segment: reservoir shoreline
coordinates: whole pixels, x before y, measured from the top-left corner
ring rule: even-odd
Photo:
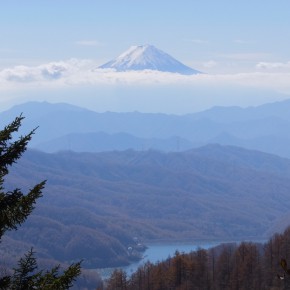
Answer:
[[[100,268],[96,270],[103,279],[109,278],[114,270],[119,269],[124,270],[127,274],[129,276],[135,272],[138,268],[146,263],[146,262],[155,263],[163,261],[170,257],[174,256],[176,251],[183,253],[189,253],[196,250],[201,249],[209,249],[217,246],[223,244],[236,243],[247,242],[262,243],[266,242],[266,239],[250,239],[236,240],[230,239],[222,240],[216,239],[207,240],[203,239],[191,241],[174,241],[162,241],[158,240],[150,241],[145,242],[146,250],[142,254],[142,259],[127,266],[120,267],[106,268]]]

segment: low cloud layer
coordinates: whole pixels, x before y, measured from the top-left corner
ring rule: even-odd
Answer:
[[[103,46],[103,43],[100,42],[96,40],[79,40],[81,41],[77,41],[76,44],[82,46],[97,47]]]
[[[38,84],[52,86],[57,83],[59,84],[75,86],[82,85],[123,84],[129,85],[144,84],[142,85],[170,84],[199,85],[208,85],[212,84],[216,85],[235,84],[264,88],[283,89],[290,87],[289,79],[290,71],[290,62],[284,63],[270,63],[262,62],[257,64],[256,67],[259,71],[249,73],[223,74],[209,74],[185,75],[147,70],[143,71],[137,71],[119,72],[109,69],[98,69],[96,64],[92,61],[88,60],[82,60],[72,59],[67,61],[53,62],[37,66],[17,66],[0,71],[0,83],[8,85],[17,86],[18,83],[22,84]],[[217,64],[213,61],[209,61],[206,65],[210,67]],[[281,68],[289,70],[280,72],[271,70]]]
[[[162,102],[166,102],[166,98],[160,95],[170,95],[173,111],[174,101],[178,103],[180,99],[187,97],[186,101],[201,107],[211,106],[228,102],[229,105],[249,104],[255,103],[255,94],[244,98],[238,91],[270,91],[272,97],[276,92],[281,100],[281,94],[285,94],[286,99],[290,93],[290,62],[285,64],[273,63],[258,63],[254,72],[235,74],[210,74],[184,75],[154,71],[141,71],[117,72],[113,70],[98,69],[94,61],[73,59],[66,61],[53,62],[36,66],[18,66],[0,70],[0,93],[3,102],[5,96],[13,97],[22,95],[31,96],[43,96],[49,91],[53,91],[59,94],[75,96],[77,101],[77,91],[84,101],[84,94],[88,97],[93,95],[103,99],[107,104],[105,109],[110,109],[109,104],[127,102],[129,111],[135,108],[130,105],[136,103],[136,110],[146,103],[146,90],[150,94],[151,102],[160,98],[160,111],[162,111]],[[216,62],[210,61],[207,66],[213,66]],[[225,92],[230,90],[231,94],[225,97]],[[257,102],[263,102],[260,95]],[[137,106],[136,95],[140,98]],[[101,107],[102,104],[100,100],[97,106]],[[67,98],[58,100],[67,102]],[[106,96],[110,90],[110,97]],[[278,67],[283,68],[281,72]],[[223,97],[225,101],[221,102]],[[186,102],[183,107],[186,108]]]
[[[256,68],[266,70],[284,70],[289,71],[290,69],[290,61],[284,63],[282,62],[261,62],[256,65]]]

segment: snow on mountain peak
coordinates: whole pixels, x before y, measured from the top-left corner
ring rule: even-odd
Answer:
[[[132,46],[126,51],[120,55],[116,58],[101,66],[98,68],[111,68],[117,71],[142,70],[154,70],[166,72],[170,72],[184,74],[196,74],[200,72],[189,67],[183,64],[172,57],[166,53],[158,49],[152,45],[141,45],[137,46]]]

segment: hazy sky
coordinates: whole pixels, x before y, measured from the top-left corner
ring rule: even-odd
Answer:
[[[233,105],[248,106],[290,98],[290,0],[245,0],[241,1],[225,0],[206,0],[202,1],[188,0],[171,1],[155,0],[140,1],[118,0],[95,1],[55,0],[36,0],[16,1],[10,0],[0,2],[0,105],[3,110],[11,106],[30,100],[45,100],[53,102],[67,102],[90,108],[97,111],[133,111],[179,113],[187,113],[204,109],[217,105]],[[189,66],[207,73],[199,76],[182,76],[174,74],[139,72],[120,73],[99,71],[94,69],[131,47],[131,45],[152,44]]]

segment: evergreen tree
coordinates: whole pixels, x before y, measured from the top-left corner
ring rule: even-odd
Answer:
[[[25,118],[21,115],[0,131],[0,242],[6,231],[15,230],[26,220],[33,210],[36,202],[42,195],[42,191],[45,185],[45,181],[38,183],[25,195],[19,188],[9,191],[5,191],[4,186],[4,178],[9,172],[9,167],[15,163],[22,155],[26,151],[28,143],[31,139],[36,129],[32,130],[28,135],[20,136],[17,140],[13,140],[13,134],[17,132],[21,126],[21,122]],[[80,273],[80,262],[72,265],[62,272],[58,266],[46,272],[38,270],[36,259],[32,250],[20,259],[17,267],[11,276],[0,277],[0,289],[11,290],[27,290],[31,289],[58,290],[67,289],[71,287],[73,282]]]

